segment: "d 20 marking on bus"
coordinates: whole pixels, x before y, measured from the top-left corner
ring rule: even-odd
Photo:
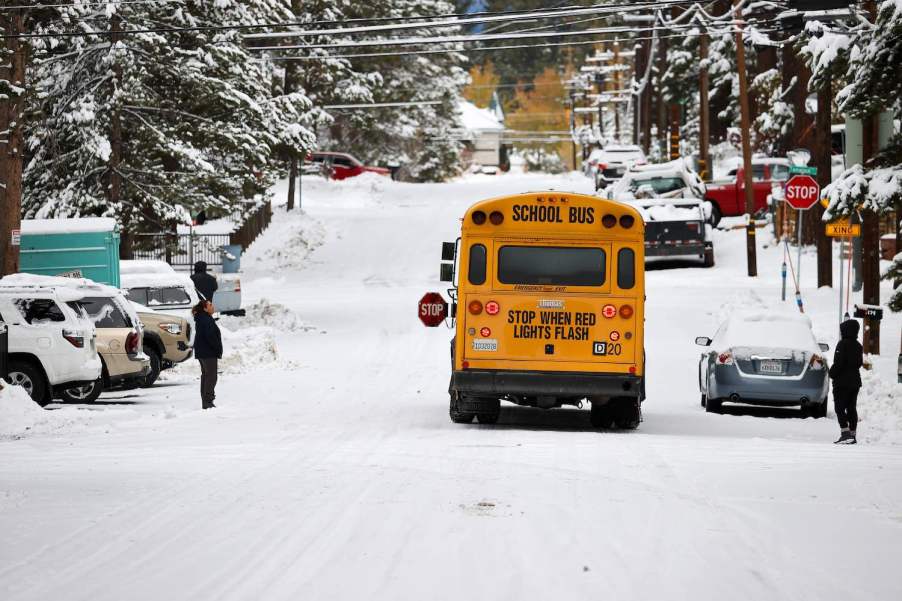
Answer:
[[[494,352],[498,350],[498,344],[497,339],[477,339],[479,338],[473,340],[472,347],[473,351],[483,351]]]
[[[617,343],[609,343],[606,341],[595,341],[593,344],[593,355],[600,356],[617,356],[621,354],[622,350],[621,344]]]

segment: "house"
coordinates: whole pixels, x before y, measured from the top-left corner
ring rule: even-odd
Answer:
[[[469,101],[461,100],[459,104],[464,130],[462,138],[466,143],[465,154],[464,158],[466,163],[488,167],[499,167],[503,163],[502,140],[505,127],[498,117],[498,111],[479,108]]]

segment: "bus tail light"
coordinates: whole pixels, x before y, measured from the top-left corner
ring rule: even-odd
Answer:
[[[474,211],[471,216],[473,223],[477,225],[481,225],[485,223],[486,219],[486,214],[482,211]]]
[[[619,310],[619,314],[622,319],[628,319],[633,316],[633,308],[629,305],[622,305]]]
[[[485,305],[485,312],[489,315],[493,316],[498,314],[500,311],[500,304],[493,300],[489,300]]]
[[[629,368],[629,373],[634,375],[637,371],[637,367],[635,365],[631,365]]]
[[[634,225],[635,219],[632,215],[622,215],[619,220],[620,226],[626,229],[630,228]]]
[[[610,214],[603,215],[602,222],[603,226],[607,228],[611,228],[615,227],[617,223],[617,219],[614,215]]]
[[[617,308],[611,304],[607,304],[602,309],[602,315],[606,318],[610,319],[616,316],[617,312]]]
[[[731,352],[727,351],[719,354],[716,361],[718,365],[733,365],[733,357]]]
[[[504,214],[498,211],[492,211],[489,216],[489,221],[494,225],[501,225],[504,220]]]
[[[478,300],[472,300],[468,305],[468,309],[471,315],[478,315],[482,313],[483,309],[482,303]]]

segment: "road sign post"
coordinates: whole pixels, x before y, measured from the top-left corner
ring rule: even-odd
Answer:
[[[448,305],[440,293],[434,292],[429,292],[424,295],[418,303],[418,317],[423,324],[428,327],[436,327],[445,321],[448,315]]]
[[[796,293],[797,303],[801,312],[804,312],[800,294],[801,280],[802,217],[802,211],[808,210],[820,201],[820,186],[812,175],[816,173],[816,168],[794,165],[790,168],[792,175],[784,186],[784,200],[791,207],[797,209],[797,246],[796,282],[797,288]]]

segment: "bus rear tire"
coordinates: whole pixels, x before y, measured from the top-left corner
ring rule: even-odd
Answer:
[[[610,403],[603,404],[599,402],[594,402],[591,404],[590,415],[590,421],[593,427],[597,429],[610,429],[614,422],[614,417],[611,408]]]
[[[618,428],[632,430],[637,429],[641,421],[641,411],[639,401],[633,398],[623,398],[618,400],[615,409],[614,421]]]
[[[476,415],[475,412],[462,411],[460,397],[459,393],[455,392],[451,392],[449,412],[451,420],[454,423],[466,424],[471,423]]]

